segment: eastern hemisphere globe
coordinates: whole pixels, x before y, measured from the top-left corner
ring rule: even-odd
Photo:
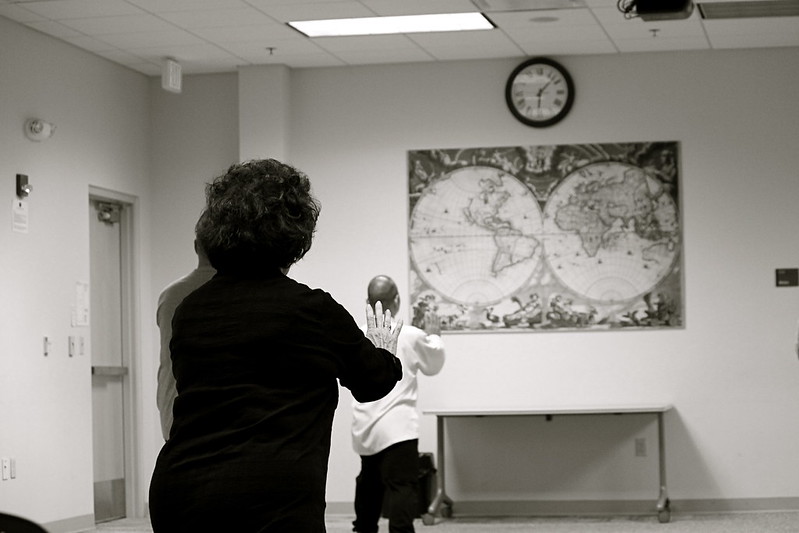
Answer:
[[[553,273],[563,284],[582,297],[596,302],[610,304],[631,300],[654,290],[660,281],[672,271],[680,249],[680,227],[677,206],[667,187],[638,167],[627,163],[607,161],[590,164],[571,173],[554,190],[545,207],[543,224],[545,236],[544,241],[546,260]]]
[[[414,269],[425,283],[451,301],[461,305],[481,307],[494,304],[512,295],[528,284],[542,257],[542,213],[532,192],[519,180],[500,169],[487,166],[467,166],[451,171],[425,188],[412,210],[409,225],[409,247]]]

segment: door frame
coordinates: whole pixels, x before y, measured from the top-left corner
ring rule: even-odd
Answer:
[[[140,451],[138,435],[140,431],[140,376],[141,357],[139,344],[136,340],[141,338],[139,315],[140,308],[139,291],[139,270],[137,260],[140,256],[139,242],[136,229],[138,206],[137,197],[100,187],[89,185],[89,200],[109,202],[123,205],[120,211],[120,252],[122,324],[122,357],[123,365],[129,368],[128,373],[123,379],[124,445],[124,457],[126,513],[128,518],[144,516],[144,505],[140,492],[140,478],[138,474],[138,467],[140,463]]]

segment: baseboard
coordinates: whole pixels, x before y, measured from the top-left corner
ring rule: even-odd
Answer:
[[[586,516],[609,515],[648,515],[656,512],[656,500],[569,500],[481,501],[454,501],[453,510],[456,516]],[[799,497],[781,497],[775,498],[703,499],[670,499],[670,506],[672,513],[686,513],[690,514],[711,513],[781,511],[799,511]],[[327,502],[327,513],[333,515],[350,515],[354,514],[352,502]]]
[[[531,501],[456,501],[453,505],[454,514],[460,516],[564,516],[587,515],[640,515],[652,513],[657,503],[653,500],[533,500]]]
[[[672,500],[672,508],[681,512],[690,513],[742,512],[775,511],[799,511],[799,497],[776,497],[774,498],[719,499],[704,499]]]
[[[655,513],[656,500],[548,500],[506,501],[492,500],[490,501],[456,501],[453,505],[454,516],[587,516],[610,515],[646,515]],[[756,512],[773,511],[799,511],[799,497],[780,497],[776,498],[706,499],[671,499],[671,513],[701,514],[706,513]],[[74,533],[95,528],[94,514],[42,524],[49,533]],[[327,502],[326,514],[350,516],[354,514],[353,502]]]
[[[93,514],[89,514],[60,520],[43,524],[41,525],[50,533],[71,533],[94,529],[95,527],[95,518]]]
[[[354,515],[354,511],[353,502],[326,502],[326,514],[335,515]]]

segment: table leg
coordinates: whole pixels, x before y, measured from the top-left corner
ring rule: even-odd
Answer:
[[[442,517],[448,518],[452,516],[452,507],[453,501],[446,495],[445,484],[445,460],[444,451],[445,447],[444,436],[444,416],[437,415],[437,468],[436,472],[437,486],[436,494],[429,506],[427,512],[422,517],[424,525],[434,525],[436,516],[440,509]]]
[[[668,523],[671,517],[670,502],[667,491],[665,453],[664,416],[664,412],[658,412],[658,430],[659,452],[659,470],[660,492],[657,504],[658,519],[660,523]]]

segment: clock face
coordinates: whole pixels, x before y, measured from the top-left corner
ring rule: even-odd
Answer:
[[[570,110],[574,97],[574,86],[571,77],[563,67],[554,61],[544,58],[534,58],[519,65],[511,74],[506,85],[506,101],[513,115],[522,122],[533,127],[543,127],[552,125],[564,118]]]

